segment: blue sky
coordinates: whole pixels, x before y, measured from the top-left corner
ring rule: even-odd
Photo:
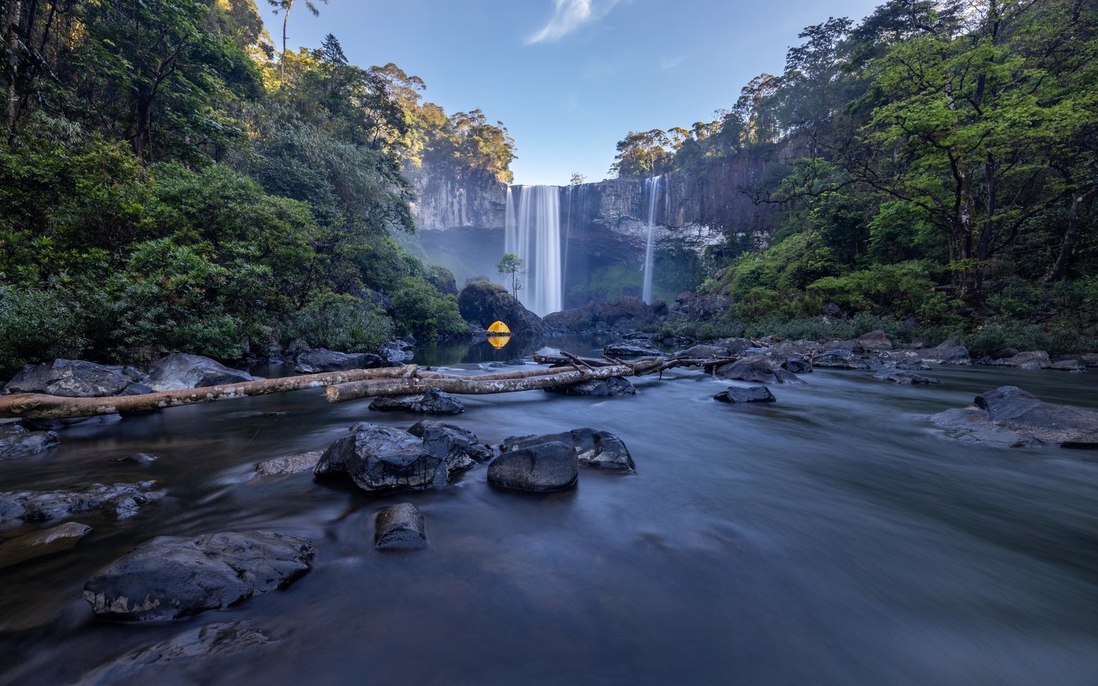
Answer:
[[[630,131],[689,125],[698,120],[710,121],[714,110],[733,106],[743,85],[760,72],[781,73],[786,52],[804,26],[824,22],[829,16],[849,16],[859,21],[882,0],[331,0],[314,19],[300,2],[290,19],[290,46],[317,46],[328,32],[339,38],[350,61],[362,66],[392,62],[427,81],[426,98],[451,112],[481,108],[491,121],[502,120],[516,140],[519,158],[513,165],[517,184],[566,184],[574,171],[596,180],[607,177],[617,142]],[[281,27],[264,0],[258,0],[272,36],[280,36]]]

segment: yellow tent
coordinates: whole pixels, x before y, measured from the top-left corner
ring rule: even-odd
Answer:
[[[511,335],[511,331],[507,325],[500,321],[496,321],[488,329],[489,334],[505,336]]]

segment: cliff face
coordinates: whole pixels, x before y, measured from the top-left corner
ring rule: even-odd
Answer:
[[[706,169],[704,175],[683,170],[664,176],[660,182],[654,217],[658,268],[655,275],[677,273],[676,280],[665,280],[661,293],[665,298],[691,286],[684,281],[683,272],[695,270],[706,249],[734,236],[742,246],[764,247],[779,218],[777,206],[756,203],[753,189],[761,187],[776,163],[773,156],[742,155]],[[643,179],[617,179],[560,188],[560,211],[565,277],[566,306],[622,295],[639,295],[638,276],[643,269],[648,237],[649,187]],[[413,208],[422,243],[429,256],[454,271],[460,285],[469,276],[484,274],[495,277],[494,265],[503,255],[507,186],[486,175],[462,180],[426,169],[413,177],[420,198]],[[604,287],[609,272],[619,286]]]

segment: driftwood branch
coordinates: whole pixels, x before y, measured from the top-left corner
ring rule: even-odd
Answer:
[[[391,379],[414,375],[418,369],[415,365],[402,367],[365,370],[356,370],[261,380],[202,388],[162,392],[142,395],[95,398],[75,398],[38,394],[20,394],[0,397],[0,417],[11,417],[31,419],[62,419],[83,418],[106,415],[143,413],[173,407],[324,387],[369,379]]]
[[[447,393],[473,395],[519,392],[571,385],[590,379],[608,379],[614,377],[634,376],[634,369],[628,366],[615,366],[594,369],[590,371],[564,371],[521,378],[493,379],[482,376],[426,378],[411,378],[384,380],[368,380],[331,386],[325,391],[328,402],[339,403],[369,398],[421,394],[436,388]]]

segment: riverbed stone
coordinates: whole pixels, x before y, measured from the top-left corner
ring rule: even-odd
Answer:
[[[803,383],[795,374],[776,365],[766,356],[759,355],[745,358],[716,369],[715,374],[718,378],[760,384],[794,384]]]
[[[159,458],[157,456],[146,453],[137,453],[129,455],[116,458],[111,461],[125,464],[146,465],[156,462]]]
[[[114,515],[120,520],[135,516],[141,508],[161,499],[164,494],[156,489],[156,481],[147,481],[128,484],[123,483],[110,485],[93,484],[80,490],[72,491],[57,490],[53,491],[20,491],[0,493],[0,523],[13,520],[22,520],[28,522],[46,522],[63,519],[83,513],[100,512]]]
[[[437,388],[433,388],[420,395],[414,395],[376,398],[371,402],[369,409],[374,411],[389,412],[406,412],[418,414],[443,415],[457,415],[465,412],[465,404],[452,395],[444,392]]]
[[[853,351],[840,349],[832,349],[823,352],[813,358],[812,363],[815,368],[850,370],[867,370],[871,369],[870,364]]]
[[[591,379],[570,385],[544,389],[549,393],[579,396],[602,397],[622,397],[635,396],[637,392],[635,387],[629,380],[622,377],[614,377],[606,380]]]
[[[470,431],[455,425],[428,421],[422,421],[412,426],[407,433],[420,438],[424,447],[434,455],[445,460],[451,473],[470,469],[478,462],[489,462],[495,454],[490,447],[479,442],[477,436]]]
[[[1045,403],[1032,394],[1013,386],[1005,386],[977,396],[972,407],[945,411],[931,417],[931,422],[944,429],[953,437],[981,442],[1005,444],[1017,447],[1036,445],[1061,445],[1067,447],[1098,448],[1098,412],[1081,408]]]
[[[70,550],[92,531],[92,527],[74,522],[70,522],[56,527],[24,535],[0,545],[0,569],[11,567],[23,562]]]
[[[378,514],[375,526],[375,547],[384,550],[411,550],[424,548],[428,546],[424,516],[420,510],[410,503],[401,503],[385,509]]]
[[[255,465],[253,478],[262,478],[288,476],[315,469],[323,454],[323,451],[312,451],[263,461]]]
[[[252,381],[256,379],[246,372],[231,369],[211,359],[197,355],[181,354],[172,354],[153,364],[143,382],[147,386],[157,392],[183,390]]]
[[[1089,368],[1098,368],[1098,354],[1086,354],[1079,356],[1079,360]]]
[[[940,385],[942,381],[929,377],[927,377],[907,371],[897,370],[885,370],[874,375],[876,380],[894,383],[900,385]]]
[[[968,366],[972,364],[970,353],[966,347],[954,344],[951,340],[946,342],[934,348],[919,351],[923,361],[930,365],[943,366]]]
[[[116,396],[121,394],[132,384],[141,378],[141,372],[131,367],[106,366],[80,360],[57,359],[53,363],[25,366],[7,386],[10,393],[34,393],[76,398]]]
[[[810,361],[799,355],[786,357],[784,361],[780,362],[780,366],[787,371],[796,374],[813,373],[813,367]]]
[[[372,369],[381,367],[385,365],[385,361],[378,355],[367,353],[350,354],[320,348],[303,351],[296,356],[295,371],[300,374],[311,374],[344,371],[358,369]]]
[[[617,358],[640,357],[659,357],[661,354],[659,350],[649,347],[627,343],[618,343],[609,345],[604,348],[605,355]]]
[[[84,596],[98,617],[111,621],[125,622],[173,620],[196,615],[204,611],[225,609],[244,600],[286,587],[310,571],[314,550],[312,543],[302,538],[271,532],[217,533],[190,538],[166,536],[155,538],[139,546],[92,577],[84,586]]]
[[[487,478],[490,485],[502,488],[539,493],[559,491],[573,487],[578,479],[578,456],[572,443],[549,442],[504,452],[489,465]]]
[[[1039,370],[1051,367],[1052,363],[1047,352],[1043,351],[1030,351],[1028,352],[1022,352],[1010,358],[990,361],[990,365],[1027,370]]]
[[[864,334],[855,340],[862,350],[866,352],[873,352],[890,351],[894,348],[888,334],[882,330],[877,330]]]
[[[40,454],[57,446],[60,442],[59,435],[53,431],[31,431],[19,424],[10,423],[8,424],[0,424],[0,461],[20,459]]]
[[[1075,358],[1069,358],[1052,361],[1048,369],[1056,371],[1077,372],[1082,372],[1086,370],[1087,366],[1082,360]]]
[[[449,466],[445,457],[438,456],[425,447],[422,439],[395,428],[369,424],[359,424],[352,428],[351,435],[337,441],[325,451],[313,472],[317,476],[344,474],[350,476],[358,487],[369,492],[383,492],[407,489],[424,489],[445,487],[449,477]]]
[[[715,400],[727,403],[769,403],[776,402],[776,399],[770,390],[765,386],[753,386],[751,387],[730,387],[726,390],[714,396]]]
[[[579,463],[596,468],[614,471],[629,472],[635,471],[635,465],[630,453],[624,442],[615,434],[586,427],[555,434],[508,437],[500,447],[502,452],[509,452],[521,449],[528,449],[552,443],[560,443],[572,445]]]

